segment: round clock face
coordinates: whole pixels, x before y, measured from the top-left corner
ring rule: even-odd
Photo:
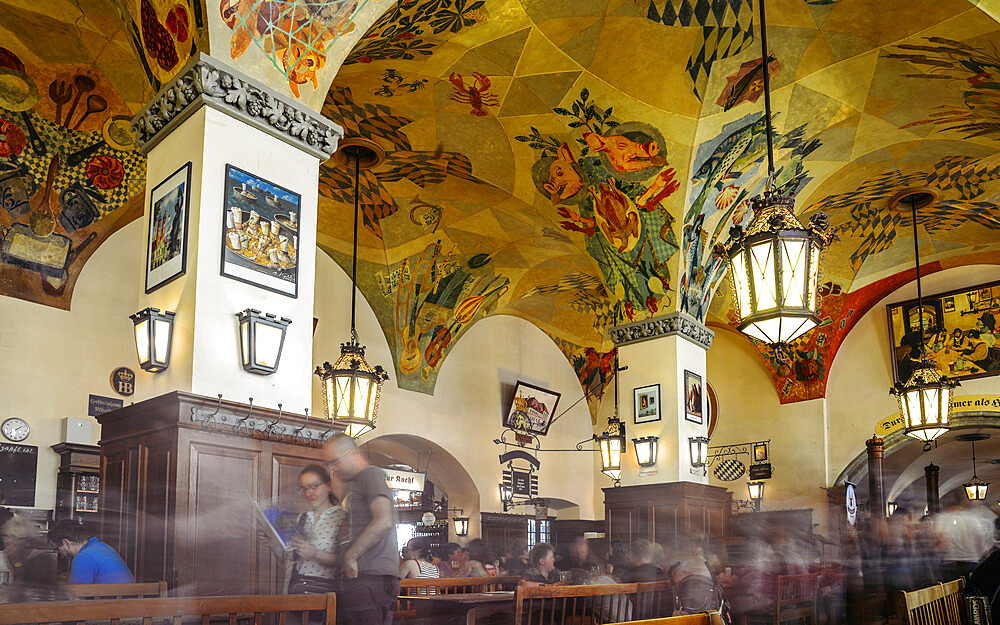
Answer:
[[[15,417],[6,419],[0,427],[0,430],[6,438],[14,442],[19,442],[24,440],[28,437],[30,430],[29,425],[22,419]]]

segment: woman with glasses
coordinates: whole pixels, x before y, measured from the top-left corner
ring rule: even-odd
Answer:
[[[333,592],[338,571],[337,536],[346,513],[339,505],[339,501],[333,492],[330,474],[320,465],[313,464],[303,468],[299,478],[299,490],[310,508],[299,516],[296,534],[291,540],[291,545],[295,550],[295,562],[288,590],[289,594],[313,594]]]
[[[400,565],[399,574],[400,579],[411,578],[441,578],[441,573],[437,565],[430,561],[430,547],[429,542],[426,538],[418,537],[410,540],[406,545],[403,551],[405,559]]]

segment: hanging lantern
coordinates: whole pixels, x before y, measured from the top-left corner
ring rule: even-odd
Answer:
[[[898,507],[897,503],[895,502],[887,502],[887,512],[890,517],[894,514]]]
[[[970,442],[972,446],[972,454],[973,476],[970,482],[963,484],[968,501],[982,501],[986,499],[989,483],[979,479],[976,471],[975,442],[988,439],[991,435],[983,433],[972,433],[956,436],[956,440],[962,442]]]
[[[504,483],[499,483],[498,485],[500,500],[503,505],[505,511],[512,505],[513,493],[512,486]]]
[[[601,453],[602,461],[602,472],[615,481],[617,485],[621,478],[622,456],[625,452],[626,437],[624,423],[619,420],[617,415],[610,417],[607,429],[600,435],[595,436]]]
[[[755,482],[748,482],[747,486],[749,498],[750,499],[758,504],[762,500],[764,492],[764,481],[757,481]]]
[[[135,342],[140,369],[155,373],[162,372],[168,368],[171,354],[172,335],[175,312],[165,311],[161,313],[159,309],[148,307],[130,316],[134,326]]]
[[[701,436],[697,437],[689,437],[689,448],[691,464],[692,468],[704,468],[707,463],[708,447],[710,440],[706,437]]]
[[[278,318],[272,314],[261,314],[261,310],[247,309],[236,314],[240,330],[240,345],[242,366],[247,372],[263,375],[273,374],[277,371],[287,327],[292,320],[284,317]]]
[[[455,530],[456,536],[463,537],[468,536],[469,521],[469,517],[454,517],[453,521],[455,525]]]
[[[917,188],[900,191],[889,200],[890,208],[894,210],[908,209],[912,220],[917,290],[917,304],[920,342],[916,360],[917,366],[905,384],[898,383],[889,391],[897,397],[900,412],[904,419],[905,434],[925,442],[925,450],[929,449],[930,442],[948,430],[952,391],[959,383],[942,375],[926,354],[925,335],[917,225],[917,209],[930,205],[937,197],[935,189]]]
[[[658,444],[659,437],[655,436],[647,436],[645,437],[632,439],[636,454],[638,464],[642,467],[651,467],[655,465],[657,460]]]
[[[351,336],[349,342],[341,344],[341,356],[333,366],[326,362],[314,372],[322,380],[324,409],[327,418],[344,426],[346,435],[356,438],[374,429],[381,386],[389,378],[387,373],[379,364],[372,367],[364,359],[365,347],[359,343],[355,325],[356,311],[357,235],[358,231],[360,171],[378,165],[384,157],[384,151],[373,141],[356,137],[343,140],[333,158],[344,166],[354,166],[354,232],[352,262],[351,321]]]

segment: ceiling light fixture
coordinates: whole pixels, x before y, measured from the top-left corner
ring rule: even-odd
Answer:
[[[626,452],[626,432],[625,425],[619,418],[618,382],[619,372],[618,354],[616,350],[615,359],[614,415],[609,418],[607,427],[602,434],[594,436],[601,453],[602,465],[602,473],[613,479],[615,486],[619,486],[621,478],[622,457]]]
[[[741,332],[773,346],[779,359],[787,360],[784,346],[819,324],[819,298],[817,290],[821,250],[834,238],[827,232],[828,222],[824,212],[815,213],[806,229],[794,215],[794,189],[788,189],[789,196],[784,196],[775,184],[768,59],[764,0],[759,1],[765,110],[768,175],[762,192],[751,200],[753,218],[746,231],[739,225],[731,226],[728,244],[716,246],[715,254],[726,259]]]
[[[898,383],[889,391],[897,397],[900,412],[904,419],[905,434],[925,442],[924,450],[928,451],[931,442],[948,430],[948,423],[952,392],[959,383],[940,374],[934,362],[927,357],[925,344],[924,309],[922,298],[919,246],[917,227],[917,209],[931,204],[936,198],[936,191],[922,188],[903,191],[890,198],[890,208],[899,210],[904,203],[909,206],[912,222],[915,259],[919,337],[919,347],[916,358],[910,357],[916,364],[906,384]],[[942,321],[935,316],[937,325]]]
[[[381,162],[385,152],[372,140],[361,138],[349,138],[340,142],[340,146],[333,158],[343,165],[354,167],[354,234],[352,260],[351,333],[349,341],[341,344],[341,356],[333,366],[326,362],[314,372],[322,379],[325,415],[335,423],[343,424],[347,435],[355,438],[374,429],[381,386],[389,378],[387,373],[379,364],[372,367],[364,359],[365,347],[359,343],[355,325],[357,287],[356,282],[357,266],[360,170],[372,168]]]
[[[988,439],[991,435],[983,433],[971,433],[956,437],[956,440],[962,442],[970,442],[972,447],[973,478],[969,482],[962,485],[969,501],[982,501],[986,499],[989,482],[985,482],[979,479],[976,471],[975,442]]]

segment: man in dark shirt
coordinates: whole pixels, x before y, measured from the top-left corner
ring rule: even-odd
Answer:
[[[342,591],[337,593],[338,622],[350,625],[389,625],[392,621],[392,609],[399,590],[399,561],[392,496],[382,470],[369,464],[359,451],[354,439],[342,434],[334,437],[325,444],[324,451],[330,470],[350,487],[344,506],[349,512],[342,531],[347,533],[342,545]]]
[[[648,540],[640,539],[633,543],[632,550],[633,566],[627,570],[627,572],[620,577],[621,583],[651,582],[665,579],[662,571],[656,566],[652,564],[654,554],[652,545]]]
[[[82,525],[72,520],[63,520],[55,523],[48,533],[48,538],[60,555],[72,561],[68,583],[78,584],[133,583],[134,579],[128,567],[114,548],[91,536]]]

